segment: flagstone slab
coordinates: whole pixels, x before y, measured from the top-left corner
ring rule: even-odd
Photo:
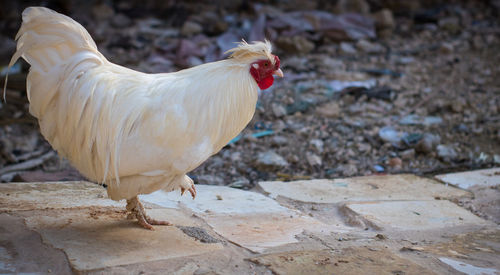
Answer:
[[[215,213],[220,214],[237,213],[241,214],[258,213],[283,212],[291,211],[287,208],[282,206],[277,202],[259,193],[232,188],[224,186],[200,185],[196,185],[197,193],[196,199],[193,200],[189,193],[181,197],[178,192],[169,192],[159,191],[146,195],[139,196],[142,201],[156,204],[163,207],[170,208],[178,208],[180,203],[197,213]]]
[[[436,274],[431,271],[408,260],[398,256],[386,249],[378,247],[345,248],[336,254],[330,250],[308,251],[299,251],[264,255],[250,259],[254,263],[267,266],[275,274],[283,275],[306,274],[409,274]]]
[[[117,202],[112,200],[107,197],[106,189],[96,184],[84,181],[73,181],[71,182],[52,182],[30,183],[8,183],[0,184],[0,211],[10,211],[61,208],[72,208],[96,206],[111,207],[109,206],[120,207],[125,207],[125,201]]]
[[[179,207],[183,205],[199,215],[203,219],[219,234],[231,241],[254,252],[262,252],[269,248],[297,242],[295,236],[300,234],[305,230],[317,232],[330,232],[333,228],[315,219],[301,214],[297,211],[284,207],[274,200],[264,195],[259,193],[221,186],[197,185],[197,196],[195,200],[187,196],[180,197],[176,192],[167,193],[160,191],[148,195],[140,196],[143,201],[156,204],[165,207]],[[179,204],[173,203],[177,200]]]
[[[45,274],[49,273],[56,274],[71,274],[71,268],[64,252],[42,242],[38,233],[28,229],[21,217],[17,217],[6,213],[0,213],[0,274]]]
[[[346,207],[379,227],[384,228],[388,227],[405,230],[419,230],[436,229],[464,225],[487,225],[491,223],[476,216],[466,210],[447,200],[437,200],[433,201],[388,201],[372,202],[350,203],[346,204]]]
[[[224,248],[221,243],[202,243],[188,236],[175,226],[155,226],[155,231],[147,230],[138,226],[136,221],[126,220],[124,211],[110,208],[104,210],[100,208],[93,209],[87,208],[85,209],[71,209],[44,211],[36,215],[31,215],[25,218],[27,226],[41,235],[44,242],[65,252],[72,267],[79,271],[84,271],[137,263],[141,263],[202,254]],[[148,209],[148,213],[155,218],[163,218],[177,225],[191,226],[196,225],[190,218],[178,210],[172,209]],[[98,211],[97,215],[93,213],[94,209]]]
[[[448,237],[443,241],[432,243],[418,247],[418,251],[431,254],[445,263],[451,266],[455,269],[463,272],[468,269],[471,272],[464,272],[470,274],[481,274],[480,270],[487,271],[500,273],[500,228],[496,227],[491,227],[486,229],[453,235]],[[410,246],[409,251],[414,250]],[[460,262],[455,261],[451,259],[460,260]],[[458,267],[464,267],[463,271]],[[462,262],[463,259],[467,262]]]
[[[206,216],[205,219],[210,226],[219,234],[231,241],[254,252],[260,253],[270,248],[298,242],[295,236],[300,234],[306,230],[312,232],[326,234],[332,231],[332,228],[325,224],[310,217],[283,213],[271,213],[267,214],[233,215],[214,215]]]
[[[438,179],[446,183],[451,184],[463,189],[468,189],[473,186],[491,186],[500,185],[500,167],[495,168],[478,170],[456,173],[443,174],[435,176]]]
[[[500,271],[494,268],[487,268],[479,267],[453,259],[448,258],[444,257],[440,257],[439,260],[444,263],[450,266],[454,269],[462,273],[470,275],[496,275],[500,273]]]
[[[350,201],[367,201],[390,200],[434,200],[435,197],[448,198],[454,198],[472,195],[470,193],[459,189],[444,185],[434,180],[407,174],[397,175],[368,176],[330,180],[326,179],[294,181],[292,182],[270,181],[266,182],[259,182],[258,185],[273,198],[280,196],[302,202],[319,203],[336,203]]]

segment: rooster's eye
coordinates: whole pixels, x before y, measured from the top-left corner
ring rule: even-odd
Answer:
[[[264,65],[266,68],[268,65],[267,61]]]

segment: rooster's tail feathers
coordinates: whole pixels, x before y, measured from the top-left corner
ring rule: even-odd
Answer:
[[[98,78],[94,77],[89,73],[92,69],[109,63],[98,50],[95,43],[89,34],[79,23],[68,17],[43,7],[31,7],[24,10],[22,17],[23,21],[20,29],[16,37],[17,43],[17,49],[9,64],[9,68],[21,57],[27,61],[31,66],[27,79],[27,93],[30,103],[29,112],[39,120],[41,132],[54,148],[62,155],[69,158],[71,162],[86,163],[79,165],[81,172],[92,180],[103,181],[114,172],[114,176],[118,177],[116,154],[111,150],[112,146],[111,141],[117,142],[115,138],[101,137],[105,142],[104,148],[97,147],[96,140],[107,133],[107,129],[100,131],[97,127],[97,120],[106,117],[105,108],[100,108],[104,104],[111,105],[113,101],[113,93],[98,91],[109,90],[109,82],[98,82]],[[89,159],[88,163],[77,159],[80,155],[82,159]]]
[[[77,52],[84,50],[90,51],[96,53],[99,57],[104,58],[98,51],[95,43],[89,34],[79,23],[68,17],[43,7],[31,7],[24,10],[22,14],[23,23],[19,31],[16,36],[17,44],[17,49],[8,66],[12,66],[17,61],[19,57],[23,57],[29,63],[37,69],[47,72],[51,67],[72,56]]]
[[[22,17],[23,21],[20,29],[16,36],[17,48],[9,64],[9,70],[21,56],[32,66],[27,81],[27,89],[28,99],[36,104],[30,104],[30,111],[34,116],[39,118],[50,102],[58,87],[60,79],[64,79],[65,74],[72,72],[66,68],[76,66],[85,62],[91,66],[101,65],[106,60],[102,54],[98,52],[96,45],[89,34],[79,23],[68,17],[43,7],[29,7],[23,11]],[[7,77],[4,88],[4,97],[7,84]]]

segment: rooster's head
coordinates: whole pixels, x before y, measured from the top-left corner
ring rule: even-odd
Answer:
[[[258,84],[259,88],[263,90],[268,88],[273,84],[274,80],[273,74],[283,78],[283,73],[280,68],[280,59],[271,53],[272,47],[269,41],[261,42],[254,42],[250,44],[243,40],[237,47],[231,49],[226,53],[231,53],[230,57],[236,59],[249,65],[249,72]]]

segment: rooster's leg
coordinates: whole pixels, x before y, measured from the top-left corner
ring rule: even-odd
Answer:
[[[141,226],[147,229],[154,230],[154,227],[151,225],[172,225],[172,224],[166,221],[160,221],[153,219],[146,215],[145,210],[143,206],[140,202],[137,196],[133,198],[128,200],[127,199],[127,204],[126,209],[130,212],[128,217],[131,218],[136,218]]]

